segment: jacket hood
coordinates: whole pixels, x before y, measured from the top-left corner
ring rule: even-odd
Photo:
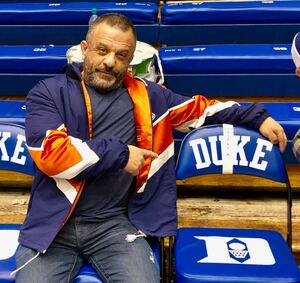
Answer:
[[[68,64],[64,67],[63,72],[64,73],[68,76],[72,78],[73,79],[77,80],[81,80],[82,63],[71,63],[73,64]]]

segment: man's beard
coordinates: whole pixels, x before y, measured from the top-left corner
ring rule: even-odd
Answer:
[[[98,91],[101,92],[108,92],[118,88],[122,83],[125,75],[125,71],[124,73],[120,73],[116,72],[111,68],[101,67],[95,68],[95,70],[93,70],[84,64],[83,69],[83,78],[86,84]],[[112,74],[111,79],[107,79],[99,77],[99,72],[104,72],[110,74],[111,76]]]

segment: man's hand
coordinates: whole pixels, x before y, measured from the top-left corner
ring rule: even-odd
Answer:
[[[145,162],[145,157],[157,158],[158,156],[157,154],[151,151],[143,149],[130,145],[128,145],[129,153],[129,158],[127,164],[124,168],[125,171],[133,175],[134,176],[138,175],[139,172]]]
[[[267,117],[263,122],[259,128],[260,133],[267,138],[274,144],[280,143],[279,144],[279,148],[282,153],[285,149],[287,144],[287,138],[285,133],[283,129],[280,124],[270,117]]]

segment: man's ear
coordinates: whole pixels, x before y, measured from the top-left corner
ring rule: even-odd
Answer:
[[[80,44],[81,48],[82,54],[83,59],[85,59],[86,54],[88,46],[87,41],[86,40],[82,40]]]

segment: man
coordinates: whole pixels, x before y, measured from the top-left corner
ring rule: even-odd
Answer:
[[[292,57],[296,68],[295,72],[298,77],[300,77],[300,37],[300,33],[297,33],[294,38],[293,40],[291,54],[292,52]],[[293,139],[293,152],[296,158],[300,161],[300,128],[295,135]]]
[[[90,262],[105,282],[159,282],[159,274],[150,248],[143,236],[160,236],[175,235],[177,227],[176,194],[172,129],[187,131],[204,125],[223,122],[246,125],[259,130],[283,151],[286,145],[286,138],[282,127],[269,116],[263,106],[258,104],[243,108],[234,102],[223,103],[200,96],[190,98],[176,94],[152,82],[136,79],[126,74],[135,49],[136,37],[134,28],[127,18],[118,14],[105,14],[96,20],[81,44],[84,62],[82,66],[76,64],[68,66],[66,73],[40,82],[30,92],[27,97],[26,136],[28,148],[37,167],[27,216],[21,230],[19,240],[21,246],[17,254],[17,264],[20,269],[16,277],[17,282],[45,283],[71,282],[78,271],[84,259]]]

